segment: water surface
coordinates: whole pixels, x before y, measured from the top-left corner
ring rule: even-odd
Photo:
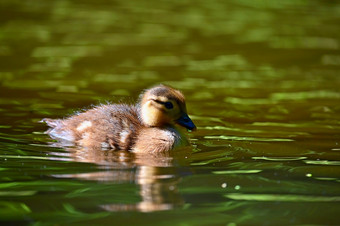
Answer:
[[[0,5],[0,221],[6,224],[58,225],[111,224],[124,225],[140,224],[185,225],[326,225],[339,224],[340,178],[340,60],[339,25],[340,5],[332,1],[181,1],[78,1],[64,0],[52,1],[33,0],[23,1],[1,0]],[[43,132],[48,128],[39,122],[43,117],[60,118],[107,101],[133,103],[143,89],[158,83],[165,83],[181,90],[186,95],[189,114],[198,127],[196,132],[188,134],[192,145],[166,155],[152,156],[137,156],[127,152],[107,151],[90,152],[78,147],[60,148]]]

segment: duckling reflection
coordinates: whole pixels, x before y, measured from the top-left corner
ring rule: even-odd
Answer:
[[[176,125],[179,125],[192,131],[197,128],[188,116],[184,96],[180,91],[165,85],[159,85],[149,89],[140,95],[140,100],[136,105],[116,104],[101,105],[89,110],[70,117],[65,119],[43,119],[42,122],[46,122],[50,128],[47,132],[51,137],[58,140],[63,146],[74,145],[81,146],[90,149],[100,149],[127,150],[138,153],[157,153],[171,150],[175,148],[188,145],[189,143],[187,139]]]
[[[97,181],[101,183],[111,183],[114,189],[115,184],[132,183],[139,186],[139,194],[141,200],[131,204],[117,203],[104,203],[99,206],[107,211],[135,211],[146,212],[168,210],[182,205],[184,202],[177,188],[181,178],[177,165],[186,166],[185,158],[192,152],[190,147],[178,149],[171,153],[143,154],[124,151],[114,151],[110,150],[104,151],[100,149],[92,150],[81,148],[67,148],[68,157],[77,162],[97,163],[96,172],[73,174],[65,174],[53,175],[54,177],[63,178],[70,178],[84,180],[90,180]]]

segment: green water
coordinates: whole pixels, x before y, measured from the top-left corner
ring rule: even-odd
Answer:
[[[114,1],[62,0],[54,1],[32,0],[0,0],[0,223],[6,225],[227,225],[339,225],[340,201],[340,31],[340,4],[335,1],[306,1],[302,0],[274,1],[255,0],[205,1]],[[199,130],[188,135],[193,145],[165,156],[137,156],[124,152],[99,151],[95,153],[78,148],[63,149],[56,146],[44,132],[47,127],[37,122],[45,117],[60,118],[96,104],[110,102],[133,102],[144,88],[161,83],[169,84],[183,91],[186,96],[188,111]]]

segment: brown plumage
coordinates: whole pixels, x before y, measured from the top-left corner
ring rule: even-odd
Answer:
[[[43,119],[42,121],[51,127],[47,132],[52,138],[56,139],[63,145],[79,145],[87,148],[94,149],[104,148],[104,149],[127,150],[138,152],[157,152],[168,151],[179,146],[187,145],[188,142],[184,135],[177,130],[175,124],[194,130],[195,126],[187,114],[184,95],[179,91],[164,85],[159,85],[149,89],[140,95],[140,100],[136,105],[116,104],[101,105],[89,110],[70,117],[65,119]]]

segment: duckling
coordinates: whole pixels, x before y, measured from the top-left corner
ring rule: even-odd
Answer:
[[[46,118],[42,120],[51,128],[45,132],[51,137],[59,141],[64,144],[78,145],[90,149],[103,149],[126,150],[139,153],[155,152],[154,153],[169,151],[177,147],[188,145],[188,141],[184,135],[178,130],[176,124],[191,130],[197,129],[187,113],[184,95],[178,90],[166,85],[158,85],[146,90],[140,95],[138,103],[134,105],[120,104],[110,104],[98,106],[86,111],[64,119],[52,119]]]

